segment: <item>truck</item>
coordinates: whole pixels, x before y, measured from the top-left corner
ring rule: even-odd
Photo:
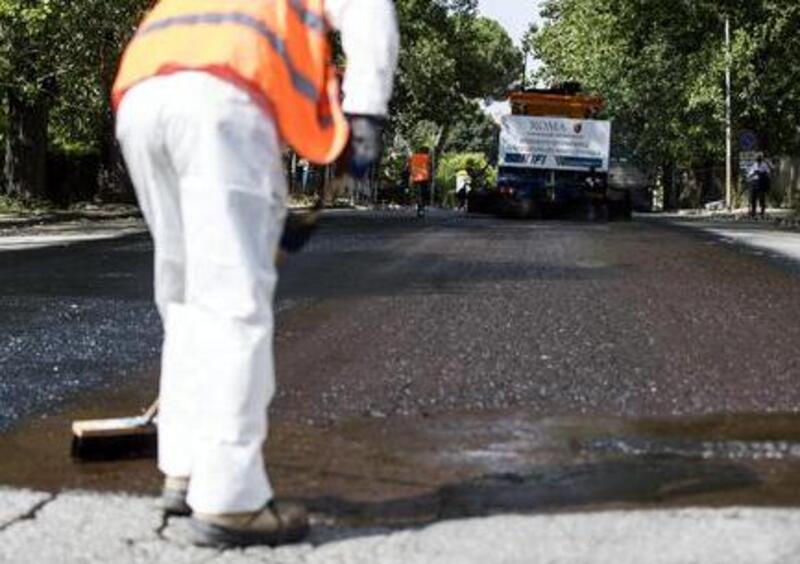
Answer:
[[[503,215],[519,217],[544,217],[563,211],[575,211],[591,220],[629,218],[631,214],[631,199],[626,192],[609,188],[609,173],[611,161],[611,122],[597,118],[606,104],[601,97],[582,94],[578,85],[567,85],[550,89],[530,89],[510,93],[511,115],[502,117],[498,157],[497,210]]]

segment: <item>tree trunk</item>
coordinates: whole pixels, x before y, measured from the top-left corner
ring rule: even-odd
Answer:
[[[125,203],[135,203],[135,197],[132,184],[127,173],[119,146],[116,140],[114,118],[109,110],[104,124],[100,146],[100,165],[97,182],[97,190],[96,199],[104,202]]]
[[[435,140],[431,161],[432,168],[431,175],[431,198],[430,205],[434,205],[437,197],[436,188],[436,174],[438,166],[448,135],[450,127],[449,124],[442,124]],[[440,197],[438,201],[442,202],[444,198]]]
[[[663,204],[664,210],[674,210],[678,206],[676,190],[674,179],[674,165],[671,163],[666,163],[662,169],[662,182],[664,195]]]
[[[47,98],[42,96],[32,103],[24,101],[13,93],[8,94],[8,102],[7,113],[8,127],[5,150],[4,172],[6,194],[24,201],[30,201],[34,199],[47,199],[46,167],[48,142],[47,131],[49,108]]]
[[[132,183],[127,172],[121,150],[116,139],[115,117],[109,106],[105,112],[100,142],[100,159],[97,183],[96,200],[111,202],[135,203],[136,199]],[[110,100],[119,56],[118,49],[118,41],[111,30],[105,30],[104,35],[104,40],[100,55],[99,70],[104,90],[106,100]]]

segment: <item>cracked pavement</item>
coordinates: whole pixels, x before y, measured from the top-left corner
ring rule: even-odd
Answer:
[[[586,562],[623,564],[693,562],[708,564],[794,564],[800,557],[800,513],[793,510],[732,508],[724,510],[699,509],[589,513],[577,515],[505,516],[444,522],[420,529],[392,531],[378,529],[351,531],[315,527],[312,537],[303,544],[273,549],[265,547],[223,550],[196,548],[185,541],[186,519],[172,519],[162,533],[162,518],[152,498],[72,492],[51,495],[20,491],[0,490],[4,526],[0,530],[0,563],[114,563],[319,564],[325,563],[380,564],[453,563],[465,564],[543,562],[558,564]]]

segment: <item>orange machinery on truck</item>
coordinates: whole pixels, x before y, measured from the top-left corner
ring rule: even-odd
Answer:
[[[567,84],[560,87],[546,90],[534,89],[510,93],[511,115],[502,117],[498,164],[499,212],[522,217],[539,216],[562,209],[578,209],[591,218],[630,217],[630,196],[614,193],[608,187],[611,140],[611,121],[598,119],[606,104],[601,97],[580,93],[579,85]]]

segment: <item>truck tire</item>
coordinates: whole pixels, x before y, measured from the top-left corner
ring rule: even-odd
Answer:
[[[535,207],[534,203],[530,200],[522,200],[514,203],[513,208],[513,217],[520,220],[524,219],[528,219],[532,217],[535,212]]]
[[[609,202],[610,206],[610,216],[613,221],[631,221],[633,212],[632,198],[630,192],[625,192],[622,198],[613,200]]]
[[[607,222],[610,214],[609,203],[605,201],[596,201],[588,199],[581,204],[581,219],[588,222]]]
[[[610,214],[608,202],[604,201],[594,202],[593,206],[595,211],[594,212],[594,222],[602,222],[604,223],[609,221]]]
[[[622,219],[625,221],[631,221],[633,218],[633,201],[632,196],[630,192],[626,192],[622,214]]]

